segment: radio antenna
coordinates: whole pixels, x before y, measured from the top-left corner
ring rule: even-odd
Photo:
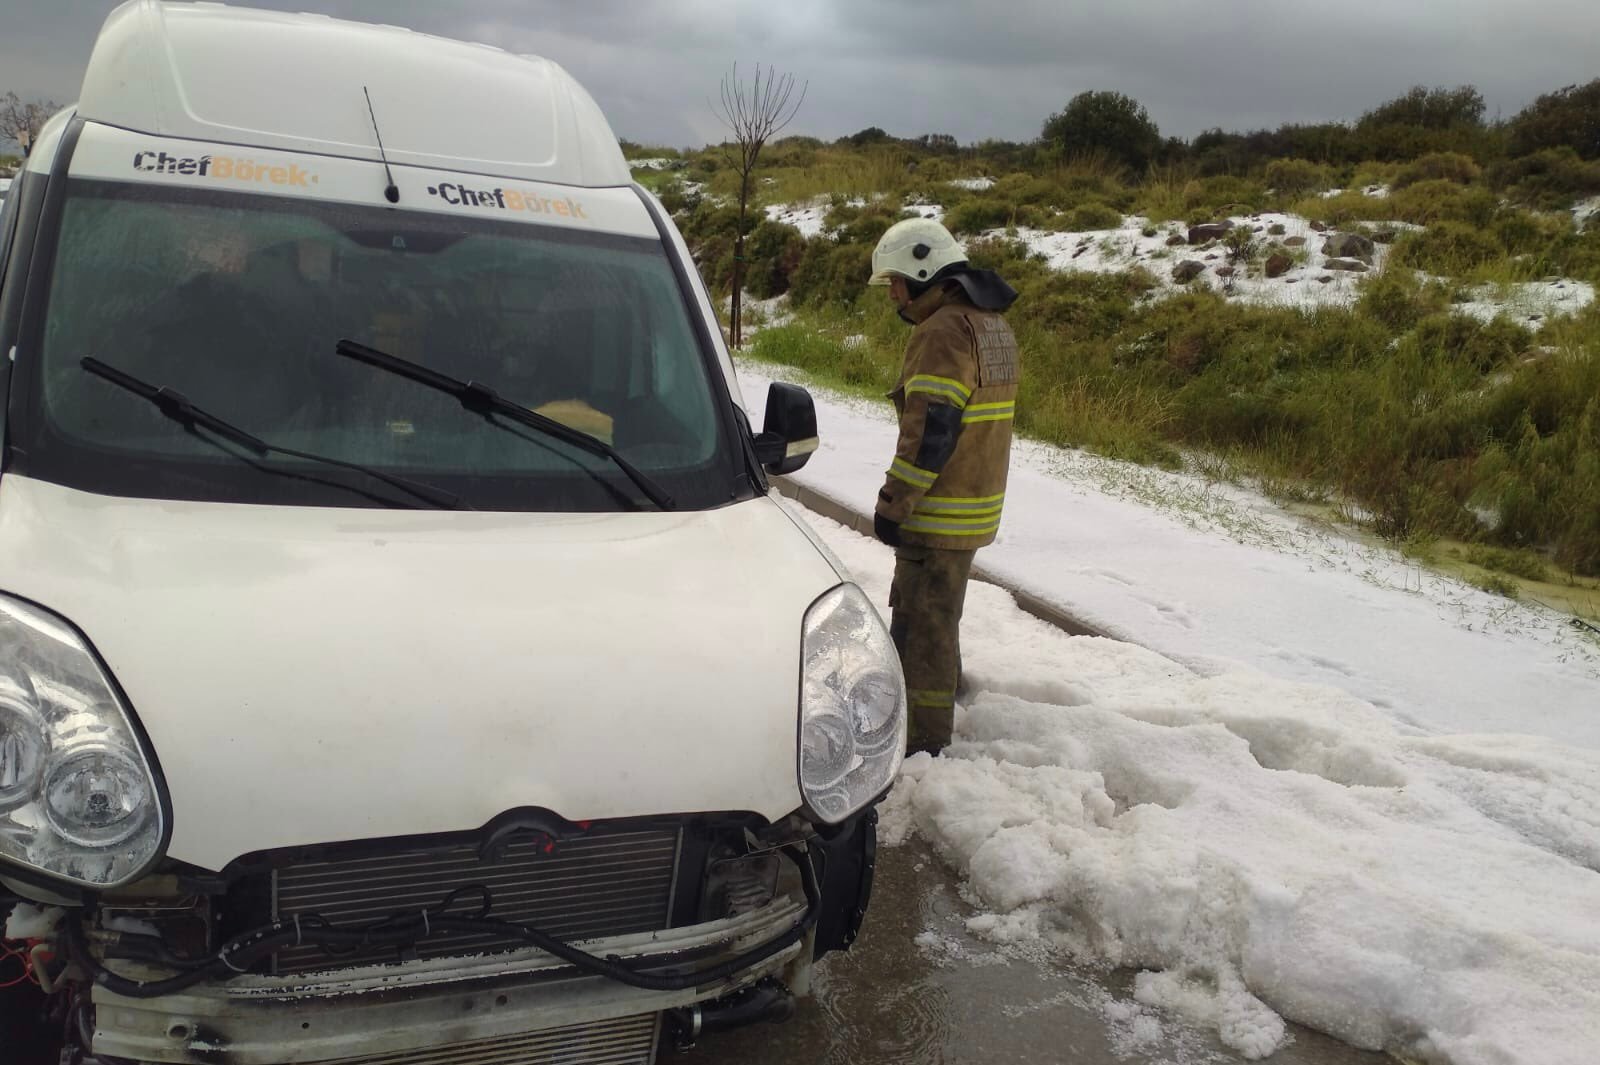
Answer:
[[[368,104],[369,112],[381,158],[383,162],[387,179],[387,185],[384,191],[386,199],[391,203],[399,203],[399,191],[392,174],[382,142],[381,136],[369,92],[366,86],[362,88]]]

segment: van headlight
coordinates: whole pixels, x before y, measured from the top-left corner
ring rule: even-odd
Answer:
[[[843,584],[823,596],[807,611],[803,626],[799,774],[802,793],[810,810],[824,821],[837,824],[888,788],[900,768],[906,740],[906,691],[899,659],[886,628],[865,594],[853,584]]]
[[[94,888],[117,886],[135,879],[157,857],[165,837],[163,806],[154,773],[133,727],[130,713],[88,646],[69,624],[39,608],[0,594],[0,859]]]

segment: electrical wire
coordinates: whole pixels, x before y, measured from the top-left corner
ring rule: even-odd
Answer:
[[[350,953],[369,946],[409,946],[432,934],[489,935],[519,939],[583,971],[647,991],[681,991],[723,981],[801,941],[820,917],[821,891],[810,855],[791,846],[781,850],[797,867],[807,901],[806,910],[794,925],[765,943],[717,965],[672,975],[641,971],[645,966],[660,967],[668,962],[660,956],[628,960],[615,954],[599,957],[535,927],[488,917],[493,898],[484,884],[455,889],[435,906],[392,916],[361,928],[337,928],[319,915],[302,915],[255,928],[229,940],[214,956],[168,978],[151,981],[133,980],[110,971],[89,952],[81,921],[64,921],[67,945],[72,956],[92,972],[96,983],[125,998],[153,998],[175,993],[211,978],[226,980],[249,971],[251,966],[282,947],[312,943],[332,953]],[[442,911],[469,890],[481,892],[485,903],[476,917],[449,916]]]

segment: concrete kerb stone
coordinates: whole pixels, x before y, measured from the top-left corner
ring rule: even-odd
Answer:
[[[772,477],[772,484],[781,494],[820,516],[840,523],[858,534],[869,537],[874,535],[872,517],[832,496],[784,477]],[[1106,636],[1103,631],[1092,626],[1059,607],[1019,587],[1013,582],[998,576],[979,563],[971,571],[974,578],[1001,588],[1008,592],[1022,610],[1071,635],[1078,636]]]

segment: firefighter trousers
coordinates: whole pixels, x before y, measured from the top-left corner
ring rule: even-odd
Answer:
[[[890,598],[892,639],[899,653],[906,679],[909,706],[908,753],[924,750],[934,753],[951,743],[955,698],[961,672],[959,632],[967,583],[976,552],[905,545],[896,549],[896,564]]]

